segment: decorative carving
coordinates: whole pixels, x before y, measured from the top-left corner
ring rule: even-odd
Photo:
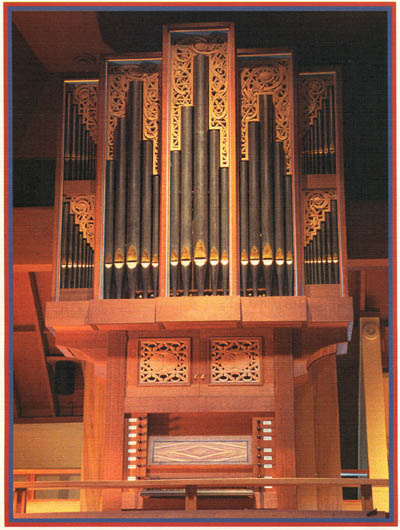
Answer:
[[[289,62],[287,59],[282,59],[266,58],[266,63],[260,66],[241,69],[240,74],[241,106],[241,151],[242,159],[248,160],[248,121],[259,121],[259,95],[264,94],[272,94],[275,118],[275,137],[277,141],[282,141],[284,146],[286,172],[292,174],[293,171],[290,151],[291,147],[290,126],[290,105],[289,101],[290,87]]]
[[[113,160],[114,150],[114,135],[117,124],[118,118],[125,116],[127,95],[130,81],[137,80],[143,80],[143,140],[151,140],[153,143],[153,173],[158,175],[159,169],[159,131],[160,109],[159,76],[157,69],[157,65],[153,63],[148,64],[142,63],[139,65],[122,65],[110,67],[109,82],[109,104],[107,158]]]
[[[66,196],[65,200],[70,202],[70,213],[75,215],[75,223],[79,224],[79,228],[88,243],[93,250],[94,246],[94,229],[95,207],[95,195],[75,195],[73,196]]]
[[[149,438],[149,465],[227,465],[250,464],[252,460],[251,436],[158,436]]]
[[[181,106],[193,105],[193,59],[196,54],[209,55],[209,129],[220,129],[220,167],[229,167],[228,107],[227,78],[227,44],[225,38],[221,35],[213,35],[212,39],[203,37],[187,38],[179,41],[172,46],[171,59],[172,64],[171,69],[171,121],[170,150],[180,150],[181,134]]]
[[[78,105],[78,111],[81,116],[86,127],[92,139],[96,144],[97,140],[97,84],[78,84],[74,85],[73,94],[73,102]]]
[[[331,210],[331,200],[336,199],[336,191],[332,189],[333,190],[313,190],[304,192],[304,247],[309,243],[320,228],[321,222],[325,221],[326,213]]]
[[[230,339],[218,338],[211,340],[211,382],[214,383],[261,383],[261,338],[246,338]]]
[[[145,384],[163,383],[176,384],[189,383],[190,363],[190,339],[182,339],[150,339],[140,340],[139,355],[139,384]]]
[[[303,124],[304,130],[310,126],[311,126],[318,113],[322,108],[322,103],[328,96],[328,86],[334,86],[334,80],[333,75],[303,75],[300,77],[302,85],[301,93],[302,93]]]

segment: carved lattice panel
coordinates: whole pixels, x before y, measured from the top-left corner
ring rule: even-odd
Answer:
[[[262,351],[260,338],[249,338],[231,339],[217,338],[211,340],[211,351],[210,382],[215,383],[261,383]]]
[[[139,384],[155,384],[159,383],[178,384],[182,384],[189,383],[190,365],[190,339],[145,339],[140,341],[139,346]]]

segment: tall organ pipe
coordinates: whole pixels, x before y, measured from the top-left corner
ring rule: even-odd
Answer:
[[[78,268],[79,246],[79,227],[76,223],[74,226],[73,237],[73,283],[71,287],[75,288],[79,288],[78,281]]]
[[[222,167],[220,170],[221,194],[221,259],[222,281],[222,285],[223,295],[227,295],[229,291],[228,281],[229,277],[229,167]]]
[[[171,214],[170,221],[170,267],[171,289],[171,293],[173,296],[177,296],[178,282],[179,249],[180,215],[179,191],[180,183],[181,161],[181,155],[180,151],[171,151],[171,206],[170,210]]]
[[[113,262],[114,234],[114,167],[114,160],[108,160],[106,168],[106,190],[105,213],[105,247],[104,254],[105,252],[104,261],[104,298],[112,298],[111,287],[112,282]]]
[[[125,251],[125,225],[126,203],[125,204],[126,195],[126,117],[119,118],[119,124],[116,136],[117,165],[116,184],[115,202],[114,249],[114,273],[116,289],[116,298],[122,298],[122,285],[124,273],[126,256]]]
[[[69,180],[76,180],[76,145],[77,113],[77,109],[76,105],[72,103],[71,105],[72,113],[72,120],[71,127],[72,131],[71,138],[71,164],[70,162],[71,170],[69,176]]]
[[[326,223],[326,243],[327,265],[327,280],[329,284],[333,283],[333,276],[332,253],[332,247],[331,224],[331,213],[327,211],[325,225]]]
[[[338,233],[337,210],[337,201],[332,199],[331,204],[331,215],[332,247],[332,251],[333,271],[334,283],[339,283],[339,254]]]
[[[67,274],[68,246],[68,225],[69,205],[69,201],[64,201],[62,209],[62,220],[61,243],[61,256],[60,287],[65,289],[66,285]]]
[[[65,98],[66,96],[65,109],[65,118],[64,155],[64,180],[69,180],[70,175],[71,157],[71,102],[72,96],[71,92],[67,87]]]
[[[143,142],[143,177],[142,200],[141,244],[141,267],[143,287],[143,295],[146,299],[151,286],[149,284],[150,280],[151,249],[151,234],[152,224],[151,220],[152,214],[152,179],[153,157],[153,146],[151,141],[147,140]]]
[[[290,175],[285,175],[285,236],[286,258],[287,283],[288,289],[288,295],[292,296],[294,291],[293,286],[294,257],[293,254],[293,228],[292,205],[292,179]]]
[[[248,122],[249,151],[249,209],[251,213],[249,220],[249,236],[250,258],[250,267],[252,282],[253,295],[257,297],[258,287],[258,274],[260,259],[260,201],[259,178],[259,122]]]
[[[78,112],[77,119],[77,131],[76,154],[76,177],[77,181],[82,179],[82,174],[81,176],[82,170],[82,134],[83,130],[82,123],[82,118],[80,114]]]
[[[279,296],[283,296],[284,276],[285,250],[284,214],[283,177],[283,159],[282,142],[276,142],[274,146],[274,185],[275,191],[274,195],[275,201],[275,259],[278,283]]]
[[[334,101],[334,96],[333,87],[328,87],[329,111],[329,151],[330,169],[332,174],[336,171],[336,167],[335,152],[336,152],[335,145],[336,140],[335,139],[335,132]]]
[[[156,297],[158,293],[158,282],[159,260],[159,227],[160,195],[160,180],[159,175],[154,175],[152,179],[153,183],[152,208],[152,256],[151,260],[152,268],[152,279],[153,296]]]
[[[208,124],[209,120],[208,111],[208,56],[201,54],[194,57],[194,140],[193,150],[194,152],[193,167],[194,188],[193,207],[194,211],[193,234],[194,260],[197,292],[200,296],[204,295],[204,286],[206,265],[208,258]]]
[[[247,281],[249,257],[249,216],[248,193],[248,161],[244,160],[240,160],[240,186],[239,190],[240,196],[240,262],[241,276],[242,292],[243,296],[247,296]]]
[[[192,249],[192,187],[193,149],[193,107],[184,105],[181,109],[181,213],[180,217],[181,227],[180,254],[180,259],[184,296],[188,296],[191,277]]]
[[[130,83],[128,113],[130,126],[129,130],[128,149],[128,170],[127,203],[126,238],[127,258],[126,256],[128,286],[130,298],[135,298],[137,286],[138,264],[140,253],[140,210],[141,188],[141,150],[142,128],[142,81],[136,80]],[[149,265],[149,257],[147,263]]]
[[[328,283],[327,265],[326,244],[326,221],[324,220],[321,224],[320,234],[322,235],[320,236],[321,242],[321,257],[322,277],[322,283],[324,284]]]
[[[272,96],[260,95],[260,152],[261,195],[262,199],[261,218],[261,255],[263,266],[265,287],[267,296],[271,294],[272,282],[274,242],[274,224],[273,175],[273,107]]]
[[[217,295],[218,277],[220,254],[220,217],[219,194],[219,183],[220,141],[220,131],[217,129],[209,131],[209,191],[210,195],[209,200],[209,239],[211,279],[212,294]]]
[[[75,219],[73,214],[68,214],[68,233],[67,238],[68,242],[67,255],[68,256],[67,261],[67,266],[66,283],[65,288],[72,288],[73,284],[73,249],[74,227],[74,223]]]

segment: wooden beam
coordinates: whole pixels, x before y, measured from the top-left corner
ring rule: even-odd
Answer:
[[[14,489],[20,488],[31,489],[74,489],[93,488],[116,489],[159,488],[171,489],[193,485],[198,488],[231,487],[242,487],[246,486],[261,487],[268,485],[275,486],[297,486],[301,485],[322,486],[352,487],[363,486],[389,487],[389,479],[354,478],[314,477],[287,477],[281,478],[275,477],[270,479],[264,478],[257,478],[252,476],[247,478],[205,478],[149,479],[142,479],[138,482],[125,480],[107,480],[75,481],[66,481],[14,482]]]

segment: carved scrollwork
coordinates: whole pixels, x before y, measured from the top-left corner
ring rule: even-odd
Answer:
[[[262,94],[272,94],[275,116],[275,139],[284,143],[286,173],[292,174],[292,164],[290,151],[291,147],[290,126],[289,118],[290,116],[290,105],[289,100],[290,88],[289,61],[285,59],[274,59],[270,58],[265,64],[255,67],[248,67],[241,69],[240,74],[241,106],[241,151],[242,159],[248,160],[248,121],[259,121],[259,100],[258,96]]]
[[[257,338],[225,339],[211,339],[211,376],[210,378],[212,383],[261,383],[261,339]]]
[[[301,94],[302,94],[303,126],[305,129],[311,126],[318,113],[322,108],[322,103],[328,96],[328,86],[333,86],[334,82],[333,76],[325,75],[304,75],[300,77],[302,85]]]
[[[217,35],[212,38],[198,37],[194,39],[183,39],[172,46],[171,59],[172,64],[171,69],[171,119],[170,150],[180,150],[181,134],[180,128],[181,120],[181,106],[193,105],[193,59],[196,54],[203,54],[209,56],[209,129],[220,129],[220,167],[229,167],[228,108],[227,71],[227,44],[225,38]]]
[[[143,80],[143,140],[151,140],[153,143],[153,173],[158,175],[159,169],[159,130],[160,110],[159,75],[156,65],[143,63],[139,65],[114,66],[110,68],[109,81],[109,92],[108,134],[107,153],[107,159],[113,159],[114,151],[114,135],[119,117],[125,116],[127,95],[130,81],[137,80]]]
[[[94,230],[95,208],[95,195],[76,195],[72,196],[66,196],[64,199],[70,203],[70,213],[75,215],[75,223],[79,225],[79,229],[83,234],[83,236],[92,249],[94,248]]]
[[[139,356],[139,383],[144,384],[165,383],[176,384],[189,382],[190,364],[190,339],[147,339],[140,341]]]
[[[78,113],[82,116],[83,122],[91,137],[94,142],[97,143],[97,85],[91,84],[78,84],[74,86],[73,93],[73,101],[78,107]]]
[[[331,200],[336,199],[336,190],[312,190],[304,192],[304,247],[309,243],[320,228],[321,222],[325,221],[326,213],[331,211]]]

